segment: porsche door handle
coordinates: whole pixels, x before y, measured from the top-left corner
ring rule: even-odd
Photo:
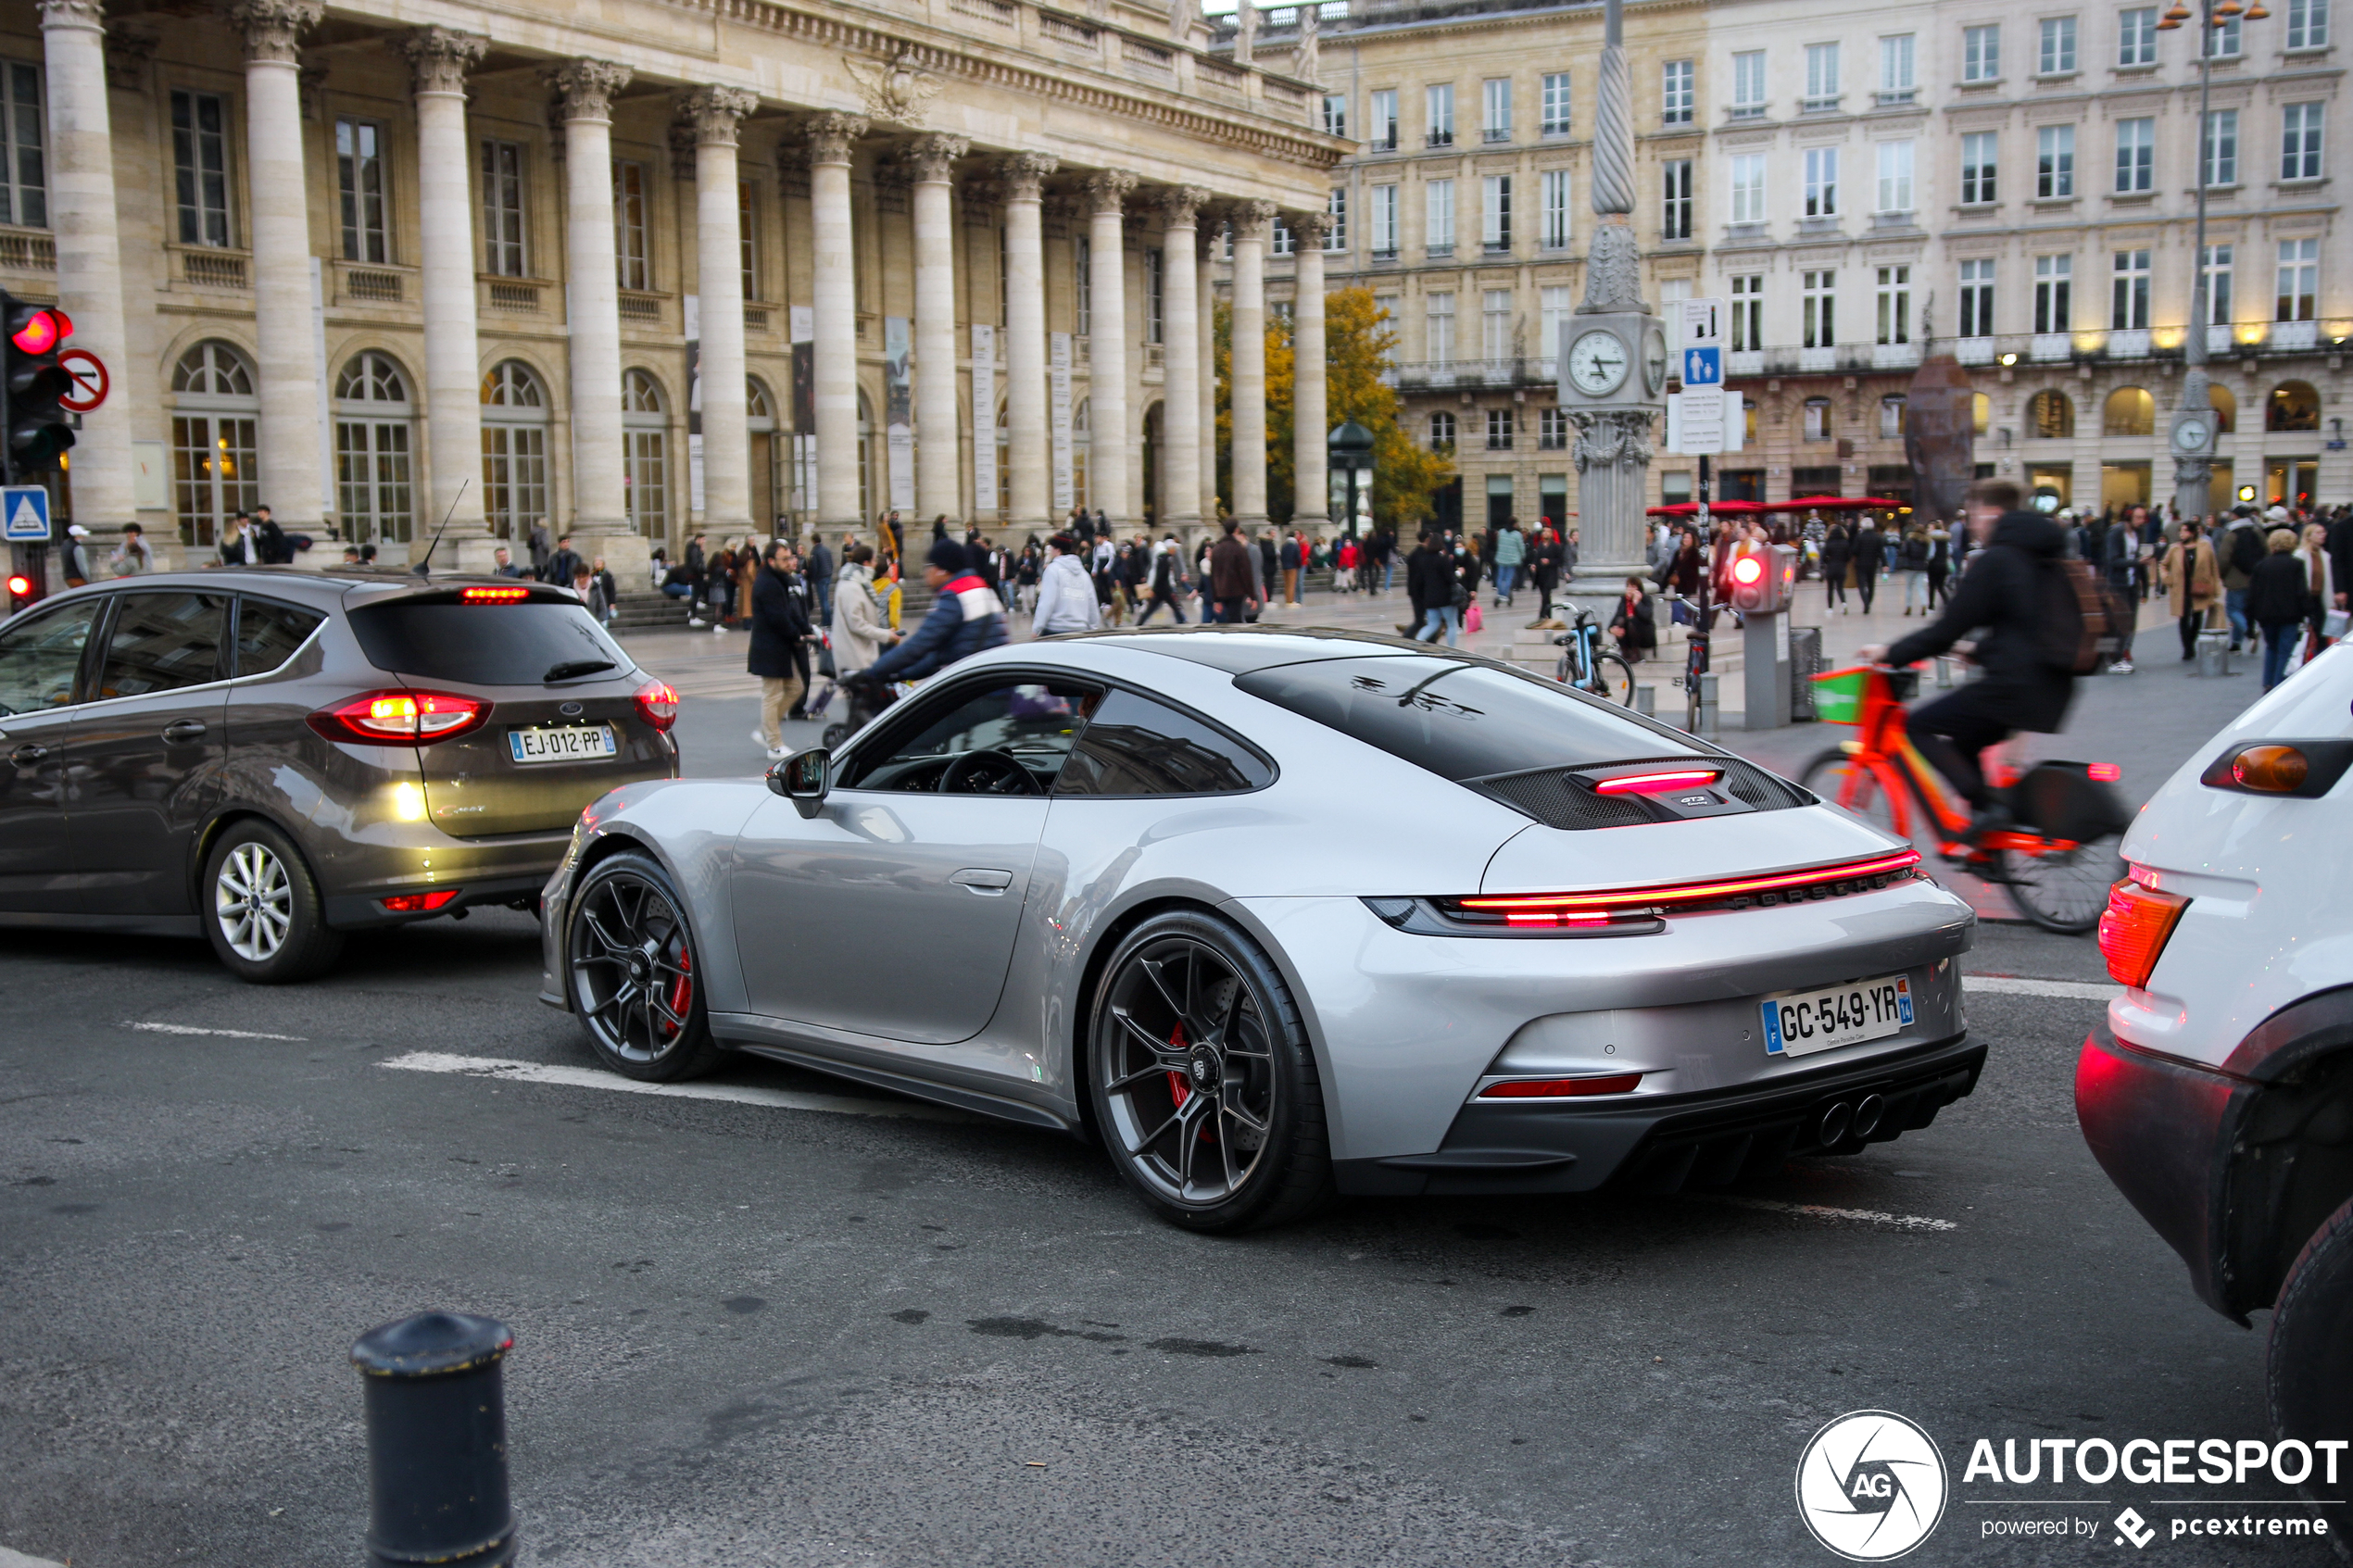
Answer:
[[[9,760],[16,767],[21,769],[32,767],[47,758],[50,750],[45,746],[34,743],[18,746],[9,755]]]
[[[952,874],[949,880],[954,884],[963,885],[975,894],[985,896],[1001,892],[1008,888],[1013,879],[1013,873],[1006,870],[983,868],[962,870]]]
[[[167,725],[161,733],[163,739],[171,744],[186,744],[201,739],[208,732],[208,726],[200,720],[182,720]]]

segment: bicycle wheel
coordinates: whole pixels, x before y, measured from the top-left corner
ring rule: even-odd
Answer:
[[[1902,787],[1879,768],[1858,763],[1842,747],[1832,747],[1816,756],[1802,772],[1799,783],[1828,803],[1843,808],[1898,839],[1908,840],[1909,835],[1899,816],[1899,802],[1892,797],[1892,789]]]
[[[2046,930],[2061,935],[2081,935],[2094,931],[2105,908],[2111,885],[2124,875],[2120,838],[2111,836],[2070,849],[2034,854],[2007,848],[1996,853],[1996,864],[2007,899],[2026,920]]]
[[[1631,708],[1635,699],[1635,679],[1631,665],[1621,657],[1614,654],[1603,654],[1598,659],[1592,674],[1582,689],[1613,703]]]

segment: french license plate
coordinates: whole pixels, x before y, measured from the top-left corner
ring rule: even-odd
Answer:
[[[617,739],[609,725],[571,725],[515,729],[509,732],[510,757],[517,764],[527,764],[615,758],[618,754]]]
[[[1908,975],[1869,980],[1765,1000],[1759,1003],[1768,1054],[1793,1058],[1885,1036],[1909,1026],[1915,1016]]]

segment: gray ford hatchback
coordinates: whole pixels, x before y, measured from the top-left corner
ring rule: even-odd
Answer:
[[[448,915],[483,903],[533,908],[585,805],[620,784],[678,774],[674,691],[635,667],[569,591],[514,580],[253,567],[116,579],[47,598],[0,625],[0,922],[207,937],[231,971],[259,984],[306,979],[333,963],[352,931]]]

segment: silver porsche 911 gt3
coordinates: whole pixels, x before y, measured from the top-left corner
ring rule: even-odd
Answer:
[[[1236,1230],[1302,1215],[1334,1193],[1478,1195],[1722,1185],[1798,1155],[1848,1153],[1919,1127],[1974,1086],[1986,1047],[1968,1040],[1956,959],[1972,940],[1969,906],[1925,879],[1913,850],[1743,759],[1623,709],[1483,659],[1383,637],[1234,628],[1088,635],[1000,648],[954,667],[832,753],[800,752],[760,780],[661,780],[618,789],[588,810],[547,895],[545,1001],[575,1012],[597,1056],[632,1078],[684,1079],[739,1050],[1100,1141],[1146,1205],[1192,1229]]]

